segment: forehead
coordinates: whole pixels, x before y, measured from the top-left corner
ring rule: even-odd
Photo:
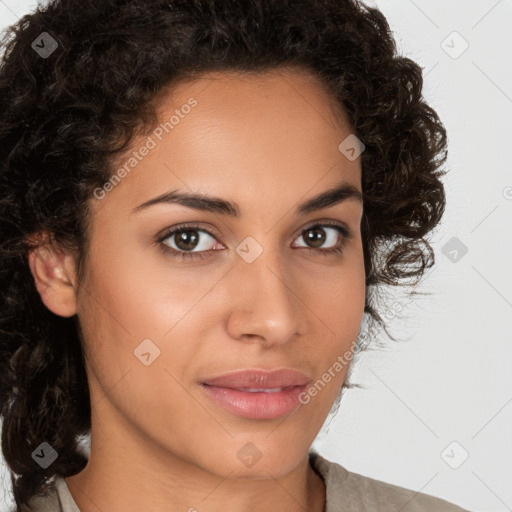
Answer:
[[[333,128],[341,126],[346,130],[351,125],[342,104],[337,101],[325,82],[318,76],[304,67],[288,65],[262,71],[230,70],[195,73],[180,78],[164,89],[156,97],[154,103],[159,113],[164,114],[170,107],[178,105],[193,94],[200,97],[204,108],[208,106],[212,107],[216,104],[223,107],[230,104],[249,109],[243,112],[249,115],[251,106],[257,103],[258,109],[266,102],[269,106],[276,102],[289,111],[297,109],[306,113],[313,112]]]
[[[155,105],[160,123],[158,130],[164,134],[155,153],[166,152],[176,167],[182,165],[228,171],[234,167],[240,170],[245,167],[261,168],[265,165],[280,168],[284,173],[288,169],[298,169],[316,162],[319,167],[337,163],[347,167],[359,167],[359,160],[352,164],[340,154],[339,145],[353,130],[343,106],[337,102],[329,92],[326,85],[318,78],[302,68],[291,67],[268,70],[264,72],[217,71],[202,74],[193,78],[183,79],[162,93]],[[169,120],[173,120],[173,126],[169,127]]]
[[[113,192],[109,192],[108,200],[123,200],[127,205],[134,206],[170,190],[183,190],[234,199],[250,208],[259,208],[258,213],[277,204],[293,204],[340,181],[340,177],[359,188],[360,180],[360,160],[350,161],[341,154],[338,146],[351,132],[350,124],[342,109],[337,110],[332,98],[318,79],[301,70],[285,69],[262,73],[216,72],[207,73],[193,79],[182,80],[161,93],[155,105],[159,123],[155,130],[138,139],[133,145],[135,149],[143,146],[148,136],[154,143],[152,148]],[[123,158],[116,165],[122,166]]]

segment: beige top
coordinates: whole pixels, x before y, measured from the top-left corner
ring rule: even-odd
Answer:
[[[326,486],[326,512],[468,512],[468,510],[436,497],[410,490],[348,471],[341,465],[328,461],[315,452],[310,452],[309,460],[312,467],[321,477],[324,481]],[[30,504],[31,508],[21,508],[25,512],[80,512],[70,493],[65,480],[61,477],[56,477],[47,495],[33,498]]]

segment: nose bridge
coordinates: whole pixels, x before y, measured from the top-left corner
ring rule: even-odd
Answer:
[[[238,339],[245,336],[256,337],[269,343],[284,343],[295,335],[298,327],[296,305],[296,299],[293,291],[293,283],[289,283],[289,274],[285,270],[278,250],[268,248],[264,249],[254,240],[246,240],[236,249],[239,256],[235,263],[236,267],[231,277],[234,281],[238,292],[232,303],[229,321],[229,328],[232,336]]]

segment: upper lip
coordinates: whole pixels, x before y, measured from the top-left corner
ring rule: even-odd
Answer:
[[[308,376],[298,371],[287,368],[268,370],[258,369],[245,369],[224,374],[204,380],[202,383],[212,386],[232,388],[247,388],[270,389],[275,388],[306,385],[310,380]]]

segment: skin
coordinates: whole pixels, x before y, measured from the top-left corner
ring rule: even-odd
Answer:
[[[226,410],[206,396],[197,381],[225,372],[247,368],[293,368],[317,380],[356,340],[364,311],[365,279],[361,233],[362,203],[354,198],[298,217],[295,206],[344,181],[361,190],[360,157],[350,162],[337,147],[352,131],[346,115],[336,115],[326,90],[311,76],[298,70],[283,69],[250,76],[215,72],[175,86],[157,106],[164,121],[192,96],[199,102],[120,183],[100,199],[92,198],[91,239],[84,281],[77,285],[73,255],[43,247],[30,253],[29,264],[42,299],[48,308],[60,316],[78,315],[83,334],[92,406],[91,455],[85,470],[65,480],[81,512],[116,510],[192,511],[209,512],[288,510],[321,512],[325,504],[325,485],[308,463],[308,451],[329,412],[348,370],[348,364],[314,397],[285,417],[269,421],[243,418]],[[133,214],[135,206],[175,188],[237,202],[242,216],[238,217],[196,210],[179,204],[158,204]],[[181,260],[163,252],[156,240],[166,229],[186,223],[194,223],[213,234],[214,238],[199,230],[200,244],[194,251],[213,249],[205,259]],[[323,227],[326,239],[322,246],[310,246],[302,235],[310,223],[329,220],[346,225],[352,235],[346,239],[330,226]],[[133,352],[147,337],[160,349],[160,356],[146,367]],[[248,264],[235,249],[249,235],[264,249],[260,256]],[[252,468],[243,464],[236,453],[250,441],[262,455]],[[321,254],[324,249],[338,245],[343,244],[342,254]],[[165,240],[175,250],[177,235]],[[143,136],[134,147],[139,148],[147,138]]]

